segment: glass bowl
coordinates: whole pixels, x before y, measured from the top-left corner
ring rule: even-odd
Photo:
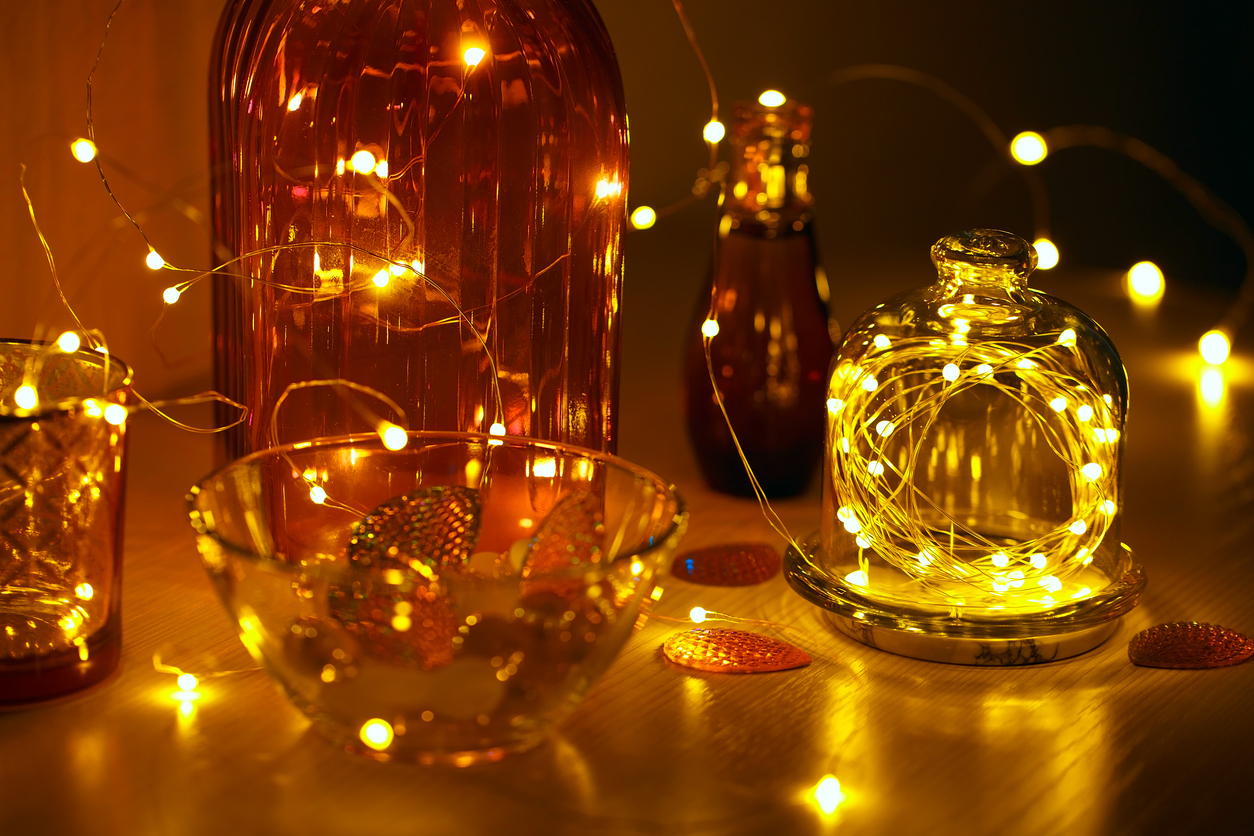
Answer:
[[[249,651],[322,734],[345,749],[378,758],[466,765],[530,748],[572,710],[630,637],[662,566],[670,559],[686,527],[687,510],[674,488],[654,474],[608,454],[550,442],[452,433],[413,432],[402,450],[387,449],[376,436],[335,438],[280,447],[246,456],[207,476],[187,497],[203,563]]]

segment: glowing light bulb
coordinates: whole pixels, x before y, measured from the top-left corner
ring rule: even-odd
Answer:
[[[1162,297],[1164,290],[1164,277],[1157,265],[1149,261],[1142,261],[1132,266],[1126,274],[1129,294],[1134,301],[1145,303],[1157,302]]]
[[[391,264],[387,269],[392,276],[400,276],[407,272],[409,268],[400,264]]]
[[[857,570],[845,576],[845,581],[853,585],[860,586],[867,586],[868,582],[868,578],[866,572],[861,570]]]
[[[651,228],[656,222],[657,218],[655,210],[646,205],[639,207],[631,213],[631,222],[634,228],[643,230]]]
[[[299,109],[303,100],[303,92],[296,92],[289,100],[287,106],[288,112],[293,112]]]
[[[712,120],[703,127],[703,136],[706,141],[712,143],[718,143],[725,135],[725,128],[723,124],[716,120]]]
[[[67,331],[60,335],[57,341],[58,348],[63,352],[68,354],[77,352],[81,346],[81,340],[77,333],[71,331]]]
[[[104,411],[104,417],[107,423],[117,426],[124,423],[128,416],[128,411],[126,407],[120,404],[113,403],[107,406]]]
[[[1199,341],[1199,350],[1204,360],[1211,365],[1221,365],[1228,359],[1230,352],[1230,344],[1227,336],[1219,330],[1210,330]]]
[[[878,461],[870,461],[867,467],[868,473],[872,476],[878,476],[883,474],[885,469],[883,463]]]
[[[759,103],[764,106],[774,108],[783,105],[787,98],[779,91],[771,89],[763,92],[758,98]]]
[[[408,435],[404,429],[394,424],[386,422],[380,425],[379,434],[385,447],[390,450],[396,451],[404,448],[408,442]]]
[[[1029,561],[1031,566],[1034,568],[1041,569],[1047,565],[1047,559],[1045,555],[1041,553],[1036,553],[1031,556]]]
[[[895,428],[892,422],[886,420],[882,420],[876,424],[876,431],[880,436],[885,437],[889,436],[893,432]]]
[[[310,498],[313,503],[320,505],[324,504],[327,498],[327,493],[322,487],[314,485],[310,490]]]
[[[959,367],[955,364],[950,363],[945,365],[942,371],[942,375],[945,380],[951,382],[956,381],[960,374]]]
[[[177,681],[178,687],[184,691],[194,691],[199,684],[197,678],[193,675],[188,673],[184,673],[178,676]]]
[[[875,347],[882,350],[891,347],[891,340],[885,335],[879,334],[874,337],[873,343]]]
[[[1087,422],[1092,418],[1093,412],[1091,406],[1084,404],[1077,409],[1077,418],[1082,422]]]
[[[384,288],[389,284],[391,276],[389,269],[382,269],[373,276],[372,280],[373,284],[380,288]]]
[[[988,364],[979,364],[976,369],[976,373],[982,377],[990,376],[993,372],[992,366]]]
[[[1093,481],[1099,478],[1103,471],[1102,467],[1099,463],[1091,462],[1086,464],[1081,468],[1081,472],[1088,480]]]
[[[1109,515],[1113,515],[1116,509],[1116,506],[1114,502],[1110,500],[1105,500],[1102,505],[1104,512]]]
[[[1004,568],[1009,564],[1009,558],[1003,553],[996,553],[991,556],[990,560],[995,567]]]
[[[816,804],[822,812],[829,815],[833,813],[846,797],[842,791],[838,780],[833,775],[826,775],[816,786],[814,790],[814,798]]]
[[[1076,345],[1077,337],[1076,332],[1072,329],[1068,328],[1061,332],[1056,340],[1057,344],[1067,346],[1072,346]]]
[[[707,612],[703,607],[695,607],[690,610],[690,618],[693,623],[702,623],[706,620]]]
[[[165,303],[171,305],[176,303],[179,299],[181,295],[181,291],[176,287],[172,286],[166,288],[163,292],[162,297]]]
[[[360,173],[371,173],[375,167],[377,162],[373,153],[367,150],[363,149],[354,153],[350,159],[350,164],[353,170]]]
[[[1060,396],[1053,399],[1049,402],[1049,406],[1056,412],[1062,413],[1067,408],[1067,401]]]
[[[463,61],[470,67],[475,67],[483,60],[486,55],[486,51],[478,47],[470,47],[463,52]]]
[[[360,738],[364,744],[374,750],[381,751],[389,747],[394,739],[394,732],[392,727],[386,720],[375,718],[368,721],[362,725],[360,732]]]
[[[34,409],[38,403],[38,398],[37,393],[34,387],[28,384],[24,384],[15,391],[14,396],[14,400],[18,407],[25,409]]]
[[[158,270],[163,268],[167,262],[154,250],[150,250],[150,251],[145,258],[145,262],[148,267],[153,270]]]
[[[830,398],[827,402],[827,406],[829,413],[834,414],[838,413],[844,408],[845,404],[843,400],[836,398]]]
[[[83,600],[91,600],[94,595],[94,590],[91,584],[85,582],[75,586],[75,593],[77,597]]]
[[[91,140],[84,138],[78,138],[72,142],[70,146],[72,154],[77,161],[84,163],[88,163],[93,161],[97,155],[97,147]]]
[[[386,160],[382,160],[377,163],[374,169],[376,176],[382,179],[387,178],[389,170],[388,164]]]
[[[878,383],[874,377],[869,376],[862,381],[862,388],[867,391],[874,391],[878,387]]]
[[[1071,532],[1077,535],[1083,535],[1087,530],[1087,523],[1082,519],[1076,521],[1068,528]]]
[[[1054,243],[1046,238],[1039,238],[1032,244],[1036,250],[1038,258],[1037,269],[1047,270],[1056,267],[1060,259],[1060,255],[1058,249]]]
[[[711,339],[719,334],[719,324],[713,319],[706,319],[701,326],[701,332],[705,338]]]
[[[1029,131],[1018,134],[1011,142],[1010,149],[1012,157],[1022,165],[1034,165],[1039,163],[1047,157],[1048,150],[1044,139],[1040,134]]]

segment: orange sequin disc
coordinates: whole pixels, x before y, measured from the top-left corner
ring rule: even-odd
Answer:
[[[1139,633],[1130,641],[1128,651],[1130,660],[1136,665],[1163,668],[1196,669],[1222,667],[1238,664],[1254,656],[1254,642],[1241,633],[1223,627],[1193,622],[1176,622],[1152,627]]]
[[[775,549],[764,543],[733,543],[700,548],[683,553],[672,561],[671,574],[677,578],[699,584],[717,586],[744,586],[757,584],[766,581],[778,573],[781,567],[781,557]]]
[[[755,673],[785,670],[809,665],[812,660],[809,654],[794,645],[760,634],[741,630],[721,628],[715,629],[699,628],[671,636],[665,643],[663,649],[666,658],[677,664],[701,670],[730,673]]]

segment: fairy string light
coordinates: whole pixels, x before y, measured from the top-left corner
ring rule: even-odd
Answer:
[[[1121,427],[1110,400],[1086,386],[1086,365],[1076,347],[1076,333],[1069,329],[1053,335],[1053,343],[1032,347],[1019,342],[994,340],[972,344],[921,337],[895,339],[879,334],[870,353],[858,365],[846,360],[837,367],[828,404],[828,439],[841,506],[836,515],[847,536],[857,541],[859,570],[846,580],[861,587],[871,584],[870,551],[913,580],[953,599],[969,599],[973,590],[1022,598],[1021,589],[1046,594],[1060,592],[1064,581],[1091,563],[1117,509],[1114,464]],[[987,387],[1021,406],[1051,450],[1068,470],[1072,516],[1053,530],[1011,543],[983,535],[948,513],[915,483],[925,441],[948,401],[978,387]]]

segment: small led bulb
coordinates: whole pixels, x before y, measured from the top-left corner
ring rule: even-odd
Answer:
[[[470,47],[463,52],[463,61],[470,67],[475,67],[481,62],[486,55],[486,51],[478,47]]]
[[[77,333],[71,331],[67,331],[60,335],[57,341],[58,348],[63,352],[68,354],[77,352],[81,346],[81,340]]]
[[[1228,359],[1230,352],[1230,344],[1226,335],[1218,330],[1210,330],[1199,341],[1199,350],[1204,360],[1211,365],[1221,365]]]
[[[79,138],[70,144],[73,157],[83,163],[88,163],[93,161],[97,155],[97,147],[91,140],[84,138]]]
[[[350,160],[350,163],[354,171],[361,173],[369,173],[373,171],[376,166],[376,159],[373,153],[367,150],[363,149],[354,153]]]
[[[1030,131],[1020,133],[1012,140],[1010,148],[1011,154],[1016,161],[1024,165],[1034,165],[1039,163],[1047,157],[1048,150],[1045,140],[1040,134]]]
[[[631,222],[634,228],[642,230],[651,228],[656,222],[657,218],[655,210],[648,206],[641,206],[632,212],[631,217]]]
[[[725,128],[723,124],[716,120],[712,120],[703,127],[703,136],[706,141],[712,143],[717,143],[723,139],[725,135]]]
[[[160,270],[165,266],[166,262],[155,250],[150,250],[145,258],[145,262],[148,267],[153,270]]]
[[[787,98],[779,91],[771,89],[763,92],[758,99],[759,103],[764,106],[774,108],[783,105]]]
[[[1046,238],[1039,238],[1032,244],[1036,250],[1038,258],[1037,269],[1048,270],[1056,267],[1060,259],[1060,255],[1058,249],[1055,244]]]
[[[179,299],[181,295],[181,291],[176,287],[172,286],[164,289],[162,296],[165,303],[171,305],[176,303]]]

